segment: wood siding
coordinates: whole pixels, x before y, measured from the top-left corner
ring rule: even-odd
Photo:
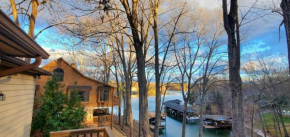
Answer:
[[[101,87],[105,85],[89,79],[81,75],[60,59],[57,60],[53,61],[43,67],[42,68],[52,73],[54,69],[58,68],[62,68],[64,72],[64,75],[63,82],[59,82],[64,86],[62,90],[69,95],[68,86],[91,86],[92,88],[90,91],[90,93],[89,102],[82,102],[82,106],[83,105],[87,107],[103,107],[112,106],[112,102],[113,98],[111,94],[114,90],[113,87],[110,91],[109,101],[100,103],[98,102],[98,98],[100,98],[98,87]],[[43,87],[49,78],[51,78],[51,76],[41,76],[41,78],[36,80],[36,85],[39,85],[40,87],[38,91],[37,92],[37,99],[40,95],[38,94],[43,92]]]
[[[35,86],[35,80],[34,76],[27,75],[21,74],[15,74],[17,75],[13,75],[0,78],[0,92],[4,93],[6,97],[5,101],[0,101],[0,136],[3,137],[9,136],[18,137],[29,137],[30,135],[32,116],[34,100]]]
[[[86,112],[87,112],[85,120],[85,123],[92,124],[93,122],[93,109],[99,107],[112,107],[113,103],[113,93],[115,89],[113,87],[105,86],[105,85],[101,83],[88,78],[82,75],[70,65],[62,59],[58,59],[54,61],[53,61],[46,65],[41,68],[47,71],[52,73],[54,69],[59,68],[61,68],[64,72],[63,82],[59,82],[64,86],[61,90],[65,93],[69,95],[70,94],[70,90],[68,90],[69,85],[70,86],[81,86],[86,87],[90,86],[89,101],[87,102],[82,102],[81,104],[85,106]],[[41,93],[43,92],[43,89],[45,84],[51,76],[41,76],[41,78],[36,80],[36,85],[39,85],[39,89],[37,92],[36,98],[39,98]],[[109,90],[109,101],[101,102],[99,101],[100,95],[100,89],[104,89],[101,87],[106,87],[106,90]],[[111,124],[111,128],[112,126],[112,122],[110,122]]]

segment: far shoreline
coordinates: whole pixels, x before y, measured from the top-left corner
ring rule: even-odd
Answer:
[[[171,95],[175,93],[169,93],[172,92],[180,92],[182,91],[174,90],[169,90],[171,91],[167,91],[166,95]],[[139,97],[139,94],[134,94],[136,95],[131,95],[131,98],[134,98]],[[157,96],[154,94],[148,94],[148,97]],[[163,97],[163,92],[162,95]]]

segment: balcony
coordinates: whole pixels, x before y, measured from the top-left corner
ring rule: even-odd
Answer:
[[[88,128],[80,129],[70,130],[66,130],[60,131],[50,132],[50,137],[69,137],[73,136],[82,137],[115,137],[113,131],[108,127],[97,127],[93,128]]]
[[[113,99],[113,106],[120,106],[121,102],[121,98],[120,97],[114,96]]]

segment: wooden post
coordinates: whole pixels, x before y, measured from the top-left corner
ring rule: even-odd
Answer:
[[[113,131],[113,115],[114,101],[114,89],[110,90],[112,91],[112,109],[111,114],[112,112],[111,117],[111,125],[110,126]]]

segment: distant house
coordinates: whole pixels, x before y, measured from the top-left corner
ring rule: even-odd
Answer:
[[[31,128],[32,117],[35,92],[35,87],[36,79],[40,76],[47,76],[52,74],[38,67],[41,63],[42,59],[47,59],[50,55],[44,50],[21,29],[4,13],[0,9],[0,137],[4,137],[8,136],[13,137],[29,137]],[[31,64],[27,63],[16,57],[25,58],[31,58],[35,62]]]
[[[120,106],[120,98],[114,96],[115,87],[93,79],[87,77],[80,72],[75,66],[70,64],[62,58],[53,61],[42,67],[44,69],[56,76],[61,84],[64,85],[63,89],[61,90],[69,96],[71,91],[75,90],[79,92],[82,102],[80,103],[86,107],[87,115],[85,121],[86,124],[92,124],[95,126],[108,126],[112,127],[113,111],[113,106]],[[47,81],[51,76],[43,76],[37,80],[37,87],[39,87],[37,91],[37,95],[38,97],[43,90],[43,87]]]

